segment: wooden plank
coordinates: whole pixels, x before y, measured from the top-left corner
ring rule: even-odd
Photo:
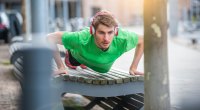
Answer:
[[[131,82],[129,81],[131,80],[130,77],[123,76],[119,74],[114,73],[109,71],[108,74],[115,76],[123,80],[123,83]]]
[[[119,74],[126,76],[131,78],[131,81],[144,81],[144,76],[136,75],[135,76],[127,74],[128,73],[122,70],[115,69],[111,69],[112,72],[117,72],[115,73]],[[125,73],[123,74],[120,73]]]
[[[129,74],[126,72],[121,70],[117,70],[112,68],[110,71],[115,73],[118,74],[128,77],[132,80],[129,81],[133,82],[131,81],[137,81],[137,77],[134,76]]]
[[[97,72],[95,73],[100,74],[107,77],[114,79],[116,84],[120,84],[123,83],[123,79],[112,75],[107,73],[103,74]],[[92,70],[88,68],[89,71],[96,72]]]
[[[65,81],[73,81],[73,80],[77,82],[86,83],[91,84],[92,83],[92,79],[82,75],[76,71],[74,70],[69,70],[69,73],[68,74],[64,74],[63,76]]]
[[[86,71],[83,69],[79,70],[76,71],[81,71],[85,74],[88,74],[89,76],[93,76],[94,78],[92,83],[98,85],[103,85],[107,84],[107,81],[106,80],[102,78],[103,77],[99,75],[91,72],[90,71]]]
[[[96,73],[87,69],[83,69],[83,71],[87,72],[88,74],[92,74],[102,79],[100,79],[100,83],[101,85],[110,84],[114,84],[115,82],[115,80],[114,79],[107,76],[107,75]]]

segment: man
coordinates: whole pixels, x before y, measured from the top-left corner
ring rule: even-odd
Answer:
[[[105,73],[109,71],[114,61],[124,53],[136,47],[136,49],[133,61],[130,67],[129,73],[132,75],[143,75],[143,72],[141,72],[137,71],[137,67],[140,60],[143,54],[143,38],[132,32],[119,28],[116,20],[109,11],[100,11],[93,17],[90,28],[86,28],[81,31],[77,32],[58,32],[52,33],[47,36],[48,41],[54,44],[63,44],[66,49],[69,50],[66,56],[67,56],[66,61],[65,61],[67,66],[71,68],[76,68],[76,66],[80,66],[85,69],[85,65],[90,68],[100,73]],[[58,51],[56,49],[54,56],[58,69],[55,73],[58,74],[66,73],[67,75],[68,71],[65,68],[65,66],[61,60],[61,58]]]

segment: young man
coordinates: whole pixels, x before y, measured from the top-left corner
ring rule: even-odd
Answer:
[[[132,32],[119,28],[116,20],[109,11],[100,11],[93,17],[90,28],[86,28],[81,31],[77,32],[58,32],[52,33],[47,36],[48,41],[54,44],[63,44],[66,49],[69,50],[67,56],[66,61],[65,61],[67,66],[71,68],[75,68],[80,65],[83,68],[85,68],[84,64],[85,65],[93,70],[101,73],[105,73],[109,71],[114,61],[124,53],[136,47],[136,49],[133,61],[130,67],[129,73],[132,75],[143,75],[143,72],[141,72],[137,71],[137,67],[140,60],[143,54],[143,38]],[[54,56],[58,69],[55,73],[58,74],[66,73],[67,74],[68,72],[65,68],[65,66],[61,60],[61,58],[58,51],[56,49]]]

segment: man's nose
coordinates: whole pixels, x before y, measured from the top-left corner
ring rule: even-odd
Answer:
[[[106,41],[110,40],[109,39],[109,35],[107,34],[105,34],[104,39]]]

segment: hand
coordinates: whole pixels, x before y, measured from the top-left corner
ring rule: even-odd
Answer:
[[[64,74],[68,74],[67,70],[63,69],[59,69],[59,70],[54,71],[53,76]]]
[[[129,70],[130,75],[142,75],[143,77],[144,73],[142,72],[140,72],[135,69],[130,70],[132,69]]]

